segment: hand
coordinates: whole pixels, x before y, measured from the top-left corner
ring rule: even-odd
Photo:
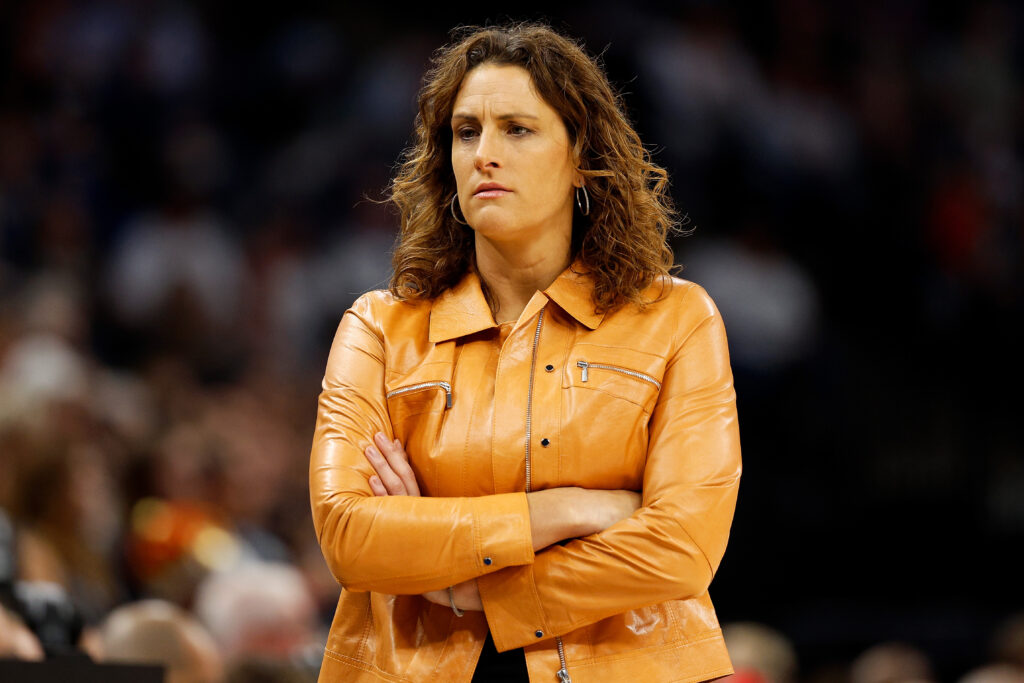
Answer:
[[[368,447],[363,453],[377,474],[370,476],[369,485],[375,496],[404,495],[417,497],[421,495],[414,473],[408,461],[408,457],[399,439],[390,442],[385,434],[379,432],[374,435],[374,444]]]
[[[527,494],[530,516],[532,539],[535,552],[562,540],[590,535],[599,532],[628,517],[641,507],[641,495],[635,491],[587,489],[576,487],[564,487],[538,491]]]
[[[455,606],[462,611],[484,611],[476,579],[472,579],[455,585],[453,589]],[[447,607],[451,606],[447,588],[422,594],[424,598],[433,603]]]
[[[401,442],[397,439],[390,442],[385,434],[379,432],[374,435],[375,445],[367,447],[364,454],[377,474],[370,476],[369,483],[375,496],[404,495],[419,497],[421,493]],[[483,607],[475,579],[453,586],[455,605],[461,610],[482,611]],[[448,589],[437,590],[422,594],[428,601],[450,607]]]

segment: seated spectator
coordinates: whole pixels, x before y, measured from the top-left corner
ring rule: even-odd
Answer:
[[[733,678],[736,683],[786,683],[794,679],[797,668],[797,659],[794,647],[784,635],[766,625],[750,622],[727,624],[722,627],[724,637],[735,671]]]
[[[246,562],[231,570],[210,574],[198,587],[194,611],[209,629],[229,663],[252,658],[282,661],[298,661],[304,658],[307,650],[318,640],[318,618],[314,600],[301,572],[292,566],[281,563]]]
[[[856,658],[851,665],[850,676],[850,683],[908,683],[912,681],[922,682],[935,680],[929,658],[920,650],[908,644],[899,642],[886,642],[871,647]]]
[[[167,668],[166,683],[220,683],[223,679],[223,663],[213,640],[203,626],[186,611],[170,603],[158,600],[145,600],[120,607],[111,613],[100,628],[99,657],[106,662],[161,664]]]

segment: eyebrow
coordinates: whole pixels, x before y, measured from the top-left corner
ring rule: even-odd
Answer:
[[[514,112],[512,113],[502,114],[495,117],[499,120],[522,119],[538,119],[539,117],[535,115],[522,112]],[[462,112],[457,112],[452,115],[452,121],[458,120],[477,121],[479,120],[477,116],[473,114]]]

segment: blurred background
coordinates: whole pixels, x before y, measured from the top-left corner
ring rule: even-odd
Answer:
[[[0,603],[0,654],[148,658],[169,663],[180,681],[305,681],[315,676],[338,589],[320,557],[310,519],[306,476],[319,383],[337,320],[359,293],[386,285],[397,218],[377,202],[412,131],[415,94],[431,53],[457,24],[543,18],[600,55],[643,139],[672,176],[672,192],[695,233],[673,240],[682,275],[705,286],[724,313],[736,377],[745,469],[731,543],[712,590],[739,672],[748,681],[1020,680],[1024,665],[1024,439],[1021,426],[1024,260],[1022,93],[1024,11],[1014,2],[930,3],[919,0],[519,4],[511,15],[455,3],[400,11],[390,5],[294,2],[270,5],[174,0],[0,1]]]

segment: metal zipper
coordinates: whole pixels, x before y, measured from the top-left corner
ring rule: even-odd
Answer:
[[[446,403],[445,408],[450,410],[453,401],[451,387],[450,383],[445,381],[430,381],[399,388],[387,393],[385,397],[389,399],[395,396],[432,387],[440,387],[444,389],[446,396]]]
[[[637,371],[610,365],[593,363],[583,360],[579,360],[576,365],[582,369],[582,382],[587,382],[589,375],[589,369],[594,368],[614,371],[645,381],[654,385],[660,390],[661,388],[661,383],[649,375]]]
[[[561,668],[556,673],[559,683],[571,683],[571,678],[568,672],[564,652],[563,642],[561,637],[557,637],[556,641]]]
[[[532,400],[537,350],[545,309],[541,309],[535,331],[531,360],[531,366],[529,382],[526,421],[526,435],[525,448],[526,452],[525,471],[526,480],[525,489],[528,494],[531,490],[531,451],[532,423]],[[556,673],[559,683],[571,683],[571,679],[568,673],[564,653],[564,648],[561,637],[557,637],[556,641],[561,667]]]

